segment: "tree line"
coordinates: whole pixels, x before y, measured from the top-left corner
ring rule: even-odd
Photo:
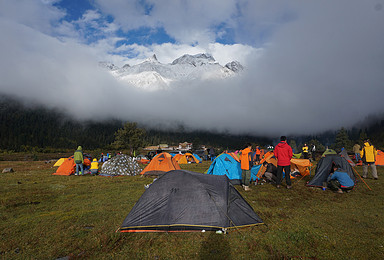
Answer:
[[[133,122],[125,122],[116,119],[112,119],[101,122],[92,120],[82,121],[75,120],[63,112],[56,109],[49,109],[42,106],[26,106],[18,100],[4,96],[0,96],[0,149],[7,151],[27,152],[37,148],[47,151],[62,149],[74,149],[80,144],[86,149],[125,149],[134,150],[140,147],[165,143],[174,146],[184,141],[193,143],[195,149],[199,149],[203,145],[210,147],[232,150],[241,148],[245,143],[250,142],[265,147],[273,143],[272,139],[264,137],[258,137],[247,135],[234,135],[227,133],[215,133],[204,131],[188,131],[182,126],[178,126],[172,130],[148,129]],[[327,147],[338,150],[343,147],[350,150],[355,142],[359,142],[368,137],[372,140],[373,144],[378,147],[384,147],[384,120],[375,120],[377,121],[364,129],[358,128],[347,129],[343,128],[337,131],[330,131],[314,136],[294,136],[289,138],[291,146],[299,151],[302,145],[306,143],[310,145],[315,144],[318,151]]]

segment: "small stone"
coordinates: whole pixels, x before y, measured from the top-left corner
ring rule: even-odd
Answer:
[[[7,168],[3,169],[2,173],[9,173],[14,172],[13,168]]]

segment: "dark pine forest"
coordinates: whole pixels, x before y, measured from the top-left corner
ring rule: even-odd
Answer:
[[[28,105],[11,97],[0,96],[0,150],[7,151],[26,152],[38,148],[44,151],[54,151],[58,149],[76,149],[77,145],[81,145],[87,149],[102,149],[109,148],[114,141],[117,130],[123,127],[124,121],[112,119],[101,122],[89,120],[81,122],[72,118],[62,111],[55,109],[49,109],[39,105]],[[263,137],[247,136],[241,136],[222,133],[213,133],[202,131],[187,131],[181,125],[174,130],[148,129],[141,125],[137,126],[144,129],[146,133],[143,139],[143,145],[157,145],[163,143],[171,145],[176,145],[181,142],[192,142],[197,150],[202,145],[224,149],[241,149],[244,144],[249,142],[263,146],[276,143],[277,138],[273,139]],[[320,135],[312,136],[300,136],[292,137],[298,148],[305,142],[318,144],[322,147],[330,146],[336,148],[344,145],[348,150],[355,142],[359,142],[364,138],[369,137],[377,148],[384,148],[384,117],[371,119],[368,123],[364,123],[364,128],[357,127],[335,131],[329,131]]]

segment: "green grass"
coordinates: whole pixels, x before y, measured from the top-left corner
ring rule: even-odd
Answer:
[[[338,194],[316,188],[304,187],[308,179],[294,180],[293,190],[277,189],[269,184],[252,186],[252,191],[246,192],[236,187],[267,225],[233,231],[225,235],[210,232],[202,233],[116,233],[123,220],[144,191],[144,185],[152,182],[151,178],[138,176],[110,177],[88,176],[58,176],[50,175],[57,169],[42,161],[0,161],[0,170],[11,166],[16,172],[0,174],[0,258],[5,259],[55,259],[60,257],[102,259],[293,259],[384,259],[384,168],[378,168],[380,180],[376,181],[369,179],[365,181],[372,189],[372,192],[360,181],[353,192],[346,194]],[[181,165],[183,169],[204,172],[209,166],[209,162],[198,164]],[[357,171],[361,174],[361,167],[356,167]]]

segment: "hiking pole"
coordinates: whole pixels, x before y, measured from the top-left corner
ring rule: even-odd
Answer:
[[[370,190],[372,190],[369,186],[364,180],[358,173],[354,168],[353,166],[352,168],[355,172],[365,184],[368,188]]]

